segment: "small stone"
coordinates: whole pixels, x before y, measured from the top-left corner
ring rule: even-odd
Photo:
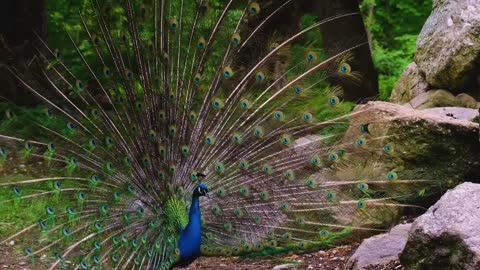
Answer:
[[[293,264],[281,264],[283,265],[278,265],[272,268],[272,270],[277,270],[292,269],[296,268],[297,265]]]
[[[458,106],[467,108],[476,109],[477,105],[477,102],[475,98],[467,94],[463,93],[461,94],[460,94],[455,97],[457,101]]]
[[[12,239],[9,243],[9,245],[13,246],[14,244],[15,246],[15,241],[13,240]]]
[[[320,256],[325,256],[326,254],[326,252],[322,250],[321,252],[320,250],[317,254]]]

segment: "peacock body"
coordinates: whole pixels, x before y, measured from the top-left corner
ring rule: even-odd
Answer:
[[[356,13],[343,13],[324,18],[306,12],[294,25],[275,27],[283,15],[296,7],[297,0],[274,1],[152,0],[146,1],[116,0],[92,1],[91,8],[80,14],[84,30],[77,33],[66,32],[76,54],[63,55],[61,50],[44,46],[38,49],[38,62],[44,83],[33,83],[12,67],[11,72],[46,105],[30,118],[36,129],[33,138],[14,133],[0,135],[2,162],[8,167],[10,156],[22,160],[30,166],[42,162],[41,168],[31,177],[2,181],[0,185],[10,190],[10,197],[2,199],[2,204],[11,204],[15,211],[21,211],[42,200],[38,223],[24,225],[24,229],[3,237],[2,243],[21,238],[25,254],[33,259],[46,253],[55,258],[49,268],[68,268],[68,261],[76,263],[75,269],[168,269],[176,265],[188,264],[201,255],[232,255],[269,254],[291,250],[307,250],[321,247],[356,230],[379,230],[373,224],[365,221],[403,206],[392,200],[406,192],[394,169],[373,175],[362,171],[364,164],[359,161],[363,155],[377,155],[388,162],[395,150],[386,137],[376,138],[370,133],[376,122],[355,123],[359,135],[347,143],[340,141],[353,115],[364,112],[351,113],[352,102],[345,100],[344,85],[358,85],[362,77],[353,64],[357,50],[369,45],[364,41],[344,42],[330,46],[322,42],[322,28],[360,15]],[[346,169],[356,172],[339,179],[332,171]],[[14,122],[21,112],[6,111],[6,121]],[[73,70],[68,66],[81,63],[83,71]]]

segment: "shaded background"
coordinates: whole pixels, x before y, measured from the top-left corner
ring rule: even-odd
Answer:
[[[330,44],[332,48],[339,44],[343,46],[362,40],[370,40],[370,48],[365,46],[355,53],[354,69],[362,73],[363,79],[360,86],[344,85],[347,99],[354,101],[364,101],[371,98],[388,99],[392,88],[404,69],[413,59],[416,38],[431,9],[431,0],[366,0],[360,1],[354,0],[318,1],[298,0],[281,16],[283,20],[275,22],[283,25],[292,32],[299,24],[299,18],[306,12],[314,11],[323,17],[346,12],[362,12],[363,19],[358,16],[323,26],[324,44]],[[4,0],[0,12],[0,34],[1,38],[0,69],[0,100],[14,103],[18,105],[33,105],[39,102],[19,85],[19,83],[2,67],[9,65],[17,67],[26,77],[35,76],[35,68],[30,65],[35,54],[38,42],[35,33],[44,39],[54,48],[70,48],[64,30],[74,33],[82,29],[77,13],[87,7],[89,0],[53,0],[49,1],[41,0],[36,1],[26,0]],[[65,56],[74,53],[66,51]],[[392,16],[392,14],[403,14],[400,16]]]

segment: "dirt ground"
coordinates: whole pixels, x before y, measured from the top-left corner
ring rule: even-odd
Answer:
[[[298,255],[294,254],[263,258],[244,258],[234,257],[226,258],[204,257],[198,259],[188,267],[179,269],[186,270],[202,269],[215,270],[231,270],[229,269],[242,270],[254,269],[263,270],[304,269],[337,270],[347,270],[347,262],[350,257],[355,251],[359,244],[355,244],[342,246],[323,251],[318,251],[313,253]],[[379,265],[368,270],[403,270],[404,268],[397,262],[392,262],[387,265]]]
[[[331,270],[347,270],[347,262],[350,257],[355,251],[359,244],[348,245],[336,247],[325,251],[318,251],[313,253],[300,255],[290,254],[279,255],[270,257],[247,258],[233,257],[203,257],[198,259],[189,266],[184,268],[175,268],[179,270],[193,270],[197,269],[220,270],[248,270],[252,269],[259,270],[308,269]],[[0,270],[4,269],[27,270],[41,270],[48,269],[47,264],[42,259],[38,260],[34,264],[28,259],[19,257],[14,250],[14,245],[8,244],[0,246]],[[379,265],[371,268],[368,270],[404,270],[398,262],[392,262],[387,265]]]

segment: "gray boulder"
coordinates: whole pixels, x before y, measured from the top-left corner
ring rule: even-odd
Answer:
[[[480,269],[480,184],[464,183],[449,191],[433,206],[423,215],[418,218],[413,222],[405,248],[400,258],[402,265],[409,269],[462,269],[469,270]]]
[[[413,62],[414,63],[409,64],[399,80],[396,84],[394,88],[390,97],[390,102],[398,103],[399,104],[403,104],[408,102],[419,95],[428,91],[429,86],[422,71],[418,68],[417,64]]]
[[[347,263],[346,270],[355,270],[370,269],[375,266],[384,266],[390,264],[395,261],[399,260],[399,256],[403,250],[407,242],[409,229],[410,231],[411,224],[402,224],[395,227],[388,233],[379,235],[366,239],[362,243]]]
[[[478,60],[480,56],[480,1],[476,0],[434,0],[432,13],[425,24],[417,40],[417,49],[415,60],[419,67],[425,74],[426,80],[433,88],[437,88],[461,90],[467,82],[474,81],[479,68]]]

